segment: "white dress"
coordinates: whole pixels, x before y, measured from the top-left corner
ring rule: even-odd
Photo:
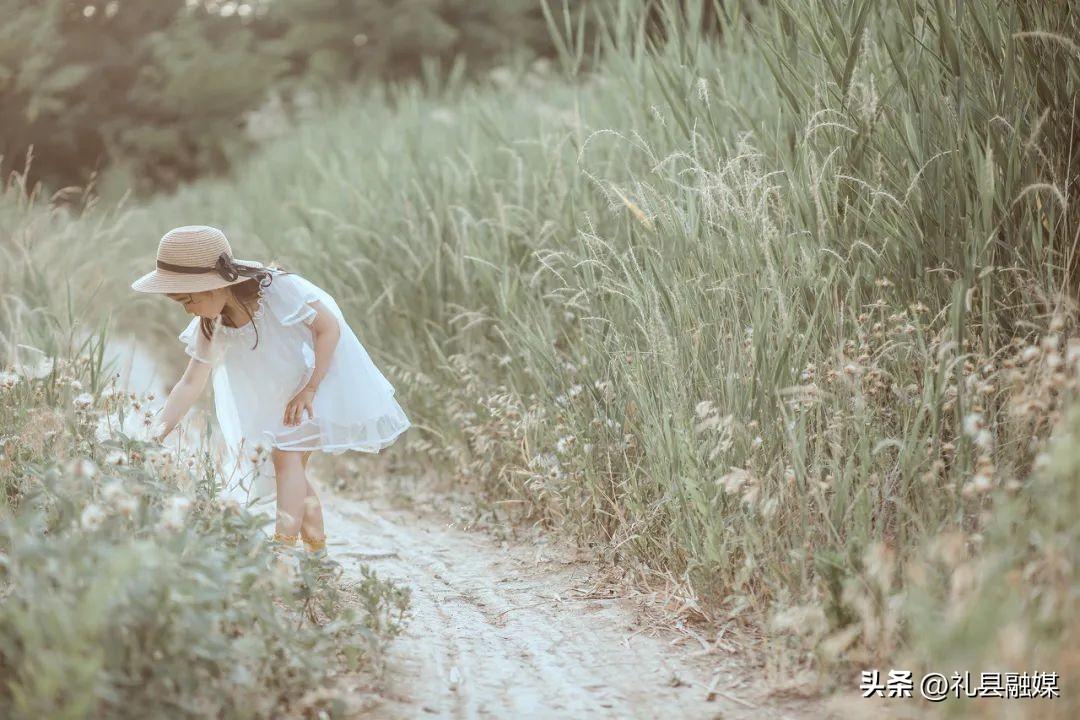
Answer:
[[[376,454],[412,425],[394,397],[395,389],[376,367],[330,295],[299,275],[272,269],[272,283],[262,289],[254,321],[235,329],[220,323],[212,339],[208,341],[199,328],[201,317],[194,317],[179,337],[191,357],[211,365],[216,415],[230,460],[238,470],[253,477],[250,493],[255,499],[272,497],[277,492],[269,448],[297,451],[319,450],[339,455],[349,449]],[[305,410],[300,425],[285,426],[283,418],[287,403],[305,386],[314,371],[314,337],[310,326],[318,313],[309,303],[319,300],[338,320],[341,332],[326,373],[312,401],[314,418]]]

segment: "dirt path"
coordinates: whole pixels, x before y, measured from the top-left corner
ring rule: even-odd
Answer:
[[[354,500],[322,491],[330,554],[344,564],[346,575],[357,575],[359,562],[366,562],[380,575],[412,588],[412,608],[406,631],[390,645],[383,697],[363,717],[392,718],[440,717],[451,718],[692,718],[795,717],[790,710],[761,703],[762,689],[742,684],[714,650],[707,658],[699,643],[684,635],[656,632],[637,624],[641,617],[632,597],[607,595],[617,591],[600,583],[597,567],[573,558],[571,552],[539,537],[533,543],[501,543],[485,533],[458,529],[436,514],[419,514],[378,500]]]

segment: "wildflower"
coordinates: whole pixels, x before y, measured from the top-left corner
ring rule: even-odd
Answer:
[[[101,507],[95,504],[90,504],[86,506],[81,514],[80,523],[83,529],[91,531],[96,530],[102,523],[106,516]]]
[[[183,527],[191,502],[187,497],[179,495],[171,498],[166,502],[165,509],[162,513],[159,524],[163,529],[170,531],[176,531]]]
[[[760,447],[763,443],[763,438],[759,435],[753,439],[751,444],[751,448],[755,450]]]
[[[77,410],[86,410],[93,404],[93,396],[89,393],[84,392],[76,396],[72,402]]]
[[[20,345],[19,348],[30,352],[25,354],[33,355],[35,359],[32,363],[17,362],[14,370],[22,377],[26,379],[42,379],[52,374],[54,362],[52,358],[48,357],[41,351],[30,346]]]
[[[70,387],[73,391],[79,392],[83,389],[83,385],[79,380],[75,379],[71,379],[69,383]]]
[[[752,480],[750,473],[745,468],[731,467],[729,472],[719,478],[717,482],[724,490],[728,494],[737,494],[743,486]]]
[[[106,464],[113,466],[122,466],[128,464],[128,456],[122,451],[118,450],[114,450],[107,455],[105,459]]]
[[[569,436],[560,437],[556,443],[556,452],[559,454],[566,454],[569,450],[570,447],[577,438],[573,435],[567,435]]]
[[[983,421],[981,416],[977,413],[970,413],[964,418],[963,424],[965,435],[974,436],[983,428]]]
[[[129,519],[134,514],[138,507],[138,501],[130,495],[125,494],[117,499],[115,504],[116,510]]]
[[[1068,341],[1066,349],[1066,362],[1071,365],[1076,365],[1080,359],[1080,339],[1073,338]]]
[[[240,504],[234,497],[218,496],[218,505],[224,513],[231,514],[239,513],[240,509]]]
[[[0,372],[0,389],[9,389],[15,386],[20,381],[20,376],[14,373],[8,371]]]
[[[1033,346],[1027,346],[1021,353],[1020,357],[1022,361],[1026,363],[1031,361],[1038,357],[1040,353],[1039,347]]]
[[[127,494],[125,490],[123,482],[119,480],[111,480],[102,487],[102,499],[111,504],[115,504],[119,499]]]
[[[79,458],[68,463],[67,470],[70,474],[77,478],[82,478],[91,479],[97,475],[97,466],[90,460],[86,458]]]

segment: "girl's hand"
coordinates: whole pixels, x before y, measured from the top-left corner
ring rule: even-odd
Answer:
[[[314,413],[312,403],[315,396],[315,389],[305,387],[287,404],[283,419],[284,424],[289,425],[299,425],[303,417],[303,410],[307,410],[309,417],[314,418]]]

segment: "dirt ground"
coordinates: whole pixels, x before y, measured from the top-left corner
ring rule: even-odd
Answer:
[[[806,701],[776,701],[737,657],[738,648],[720,638],[712,643],[690,628],[662,627],[642,609],[656,598],[635,592],[609,569],[602,569],[556,535],[535,531],[513,540],[489,532],[463,528],[446,497],[431,496],[407,501],[383,488],[373,487],[357,498],[321,489],[330,555],[343,564],[347,576],[358,577],[359,562],[367,563],[378,575],[411,587],[412,606],[405,631],[391,643],[380,694],[367,700],[361,718],[790,718],[819,716]]]

